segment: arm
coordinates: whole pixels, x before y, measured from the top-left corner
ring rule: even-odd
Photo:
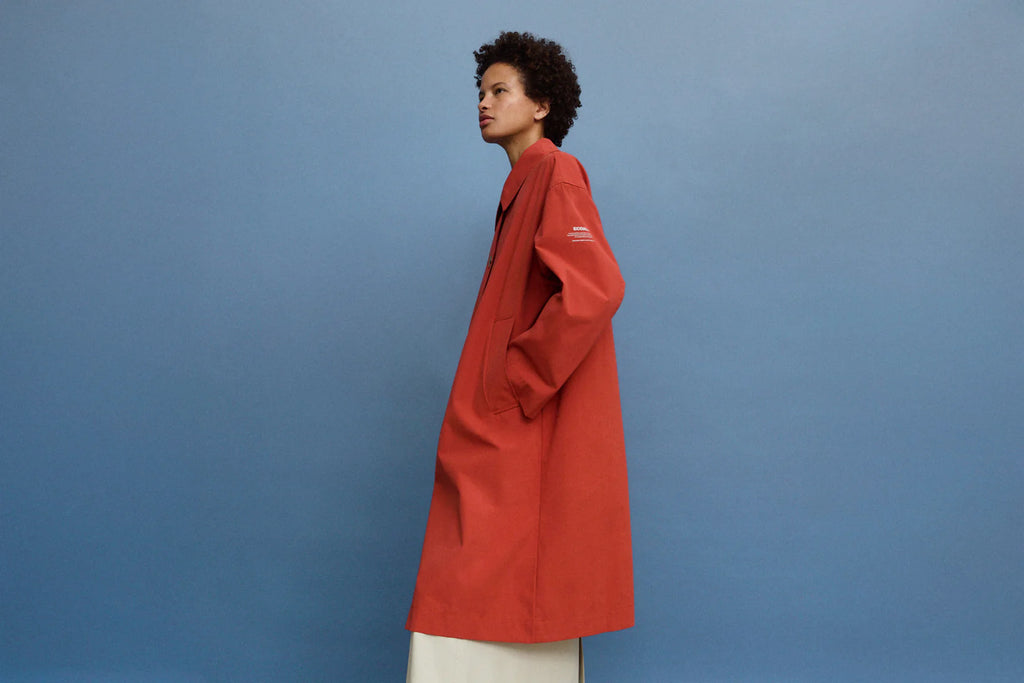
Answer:
[[[546,404],[558,391],[587,355],[596,341],[606,330],[624,295],[624,284],[616,262],[603,234],[598,213],[588,190],[583,186],[562,182],[550,188],[534,243],[535,254],[546,269],[560,282],[561,286],[547,301],[533,325],[510,341],[507,362],[508,376],[524,415],[531,419],[537,416]]]

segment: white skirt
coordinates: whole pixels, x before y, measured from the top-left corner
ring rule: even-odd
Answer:
[[[478,641],[436,636],[413,632],[411,636],[407,677],[408,683],[585,683],[581,640],[577,638],[554,642],[530,644]]]

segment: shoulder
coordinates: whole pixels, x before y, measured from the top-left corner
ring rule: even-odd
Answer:
[[[557,148],[544,160],[550,167],[551,185],[566,183],[589,189],[589,179],[583,166],[576,157]]]

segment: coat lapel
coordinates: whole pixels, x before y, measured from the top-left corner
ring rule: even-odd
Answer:
[[[506,211],[521,188],[525,180],[541,160],[558,149],[549,138],[542,138],[525,150],[520,158],[510,172],[503,187],[500,202],[500,212]]]

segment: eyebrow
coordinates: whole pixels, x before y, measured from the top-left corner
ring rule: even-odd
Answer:
[[[492,88],[499,86],[502,86],[509,87],[507,83],[503,82],[497,82],[492,84],[489,86]],[[481,91],[485,89],[486,88],[481,87],[480,89]]]

